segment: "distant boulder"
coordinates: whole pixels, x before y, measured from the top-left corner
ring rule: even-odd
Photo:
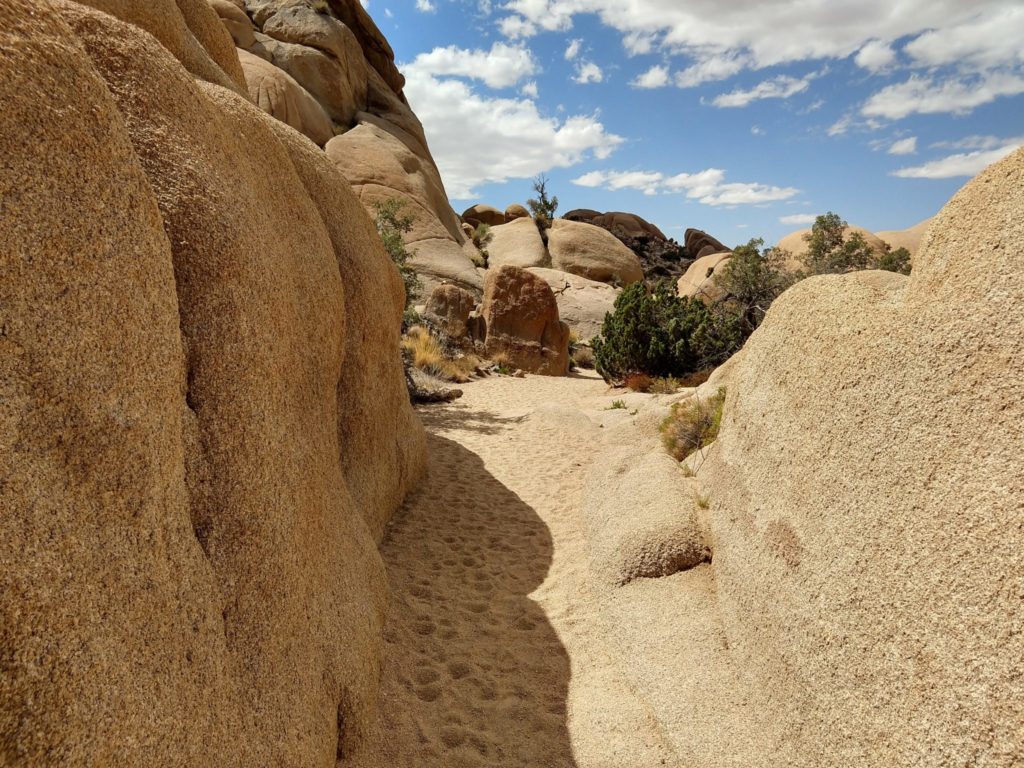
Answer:
[[[462,215],[462,220],[474,226],[481,224],[487,224],[490,226],[498,226],[506,223],[505,214],[501,211],[494,207],[482,204],[477,204],[465,210]]]
[[[486,246],[489,254],[488,264],[492,268],[510,265],[524,268],[548,266],[550,259],[539,231],[531,217],[516,219],[506,224],[492,227],[490,231],[493,237],[490,243]]]
[[[599,335],[606,314],[614,311],[614,302],[621,291],[615,287],[562,271],[543,268],[530,268],[530,272],[543,278],[553,290],[557,301],[560,318],[580,339],[589,340]]]
[[[570,331],[568,326],[560,320],[556,299],[549,285],[540,277],[515,266],[505,266],[489,272],[485,287],[482,314],[487,330],[485,349],[490,357],[503,356],[507,361],[509,366],[533,373],[556,376],[567,375],[569,368],[568,344]]]
[[[806,228],[788,234],[778,242],[777,247],[790,253],[791,257],[787,264],[788,268],[795,271],[804,267],[803,258],[807,255],[809,248],[806,238],[811,232],[811,228]],[[843,233],[844,240],[848,240],[852,233],[860,233],[876,256],[882,256],[886,251],[885,243],[876,235],[863,227],[850,225],[844,228]]]
[[[688,298],[699,298],[707,304],[711,304],[724,298],[725,292],[717,283],[714,278],[722,273],[725,267],[730,262],[732,255],[731,251],[722,253],[709,254],[698,259],[691,265],[685,274],[678,282],[678,292],[680,296]]]
[[[298,130],[320,146],[324,145],[335,135],[330,118],[318,102],[286,72],[267,61],[239,48],[238,55],[250,96],[255,104],[272,116]]]
[[[691,228],[686,230],[684,237],[684,249],[687,257],[695,260],[713,253],[722,253],[730,250],[729,248],[707,233],[701,230]]]
[[[523,206],[519,204],[510,204],[505,211],[505,218],[506,222],[510,222],[516,219],[525,218],[531,218],[530,212]]]
[[[934,218],[929,218],[905,230],[889,231],[880,231],[876,233],[877,237],[896,249],[903,247],[908,250],[912,258],[916,256],[924,237]]]
[[[600,282],[627,285],[644,279],[643,269],[638,257],[619,240],[605,229],[585,223],[559,219],[554,221],[548,235],[548,244],[552,267]]]

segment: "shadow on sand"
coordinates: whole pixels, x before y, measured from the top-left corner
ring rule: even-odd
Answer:
[[[545,615],[528,596],[545,578],[554,553],[550,532],[536,512],[489,473],[478,456],[457,443],[432,433],[429,438],[430,477],[398,513],[381,546],[393,594],[385,634],[386,645],[382,684],[382,738],[377,757],[389,768],[479,766],[572,768],[576,766],[569,741],[566,706],[570,670],[569,657]],[[447,419],[457,420],[459,428],[492,433],[503,430],[508,420],[447,406],[422,413],[431,432],[443,431]]]

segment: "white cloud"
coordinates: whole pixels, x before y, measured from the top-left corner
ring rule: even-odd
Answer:
[[[861,110],[864,115],[890,119],[899,119],[915,113],[927,114],[944,113],[965,114],[977,107],[991,102],[1000,97],[1017,95],[1024,92],[1024,77],[1005,73],[991,73],[987,75],[969,79],[952,79],[937,81],[929,77],[912,76],[905,82],[888,86],[870,97]]]
[[[592,62],[580,62],[577,68],[577,75],[572,79],[576,82],[581,84],[596,83],[603,82],[604,76],[600,67]]]
[[[431,0],[416,0],[415,5],[417,9],[422,12],[432,13],[432,12],[436,11],[436,6],[434,6]]]
[[[785,99],[807,90],[813,74],[800,78],[781,75],[769,80],[763,81],[752,88],[747,90],[738,89],[731,92],[717,96],[712,102],[715,106],[723,108],[742,108],[756,100],[780,98]]]
[[[755,136],[760,136],[765,134],[765,130],[757,125],[753,125],[750,129],[751,134]]]
[[[903,37],[979,24],[978,17],[992,13],[1014,18],[1011,12],[1020,7],[1016,0],[906,0],[896,3],[886,0],[804,0],[798,4],[787,0],[686,0],[508,0],[505,8],[545,30],[564,30],[570,28],[575,15],[596,14],[606,26],[628,36],[654,43],[665,50],[702,60],[712,46],[717,53],[748,54],[755,69],[783,63],[828,58],[847,58],[873,40],[896,40]],[[1013,35],[998,29],[993,34],[1012,45]]]
[[[631,82],[631,86],[642,89],[654,89],[666,86],[669,82],[669,71],[667,67],[655,65],[640,75]]]
[[[521,86],[520,93],[525,96],[534,99],[538,98],[539,94],[538,86],[536,81],[530,81]]]
[[[440,79],[411,65],[402,67],[407,79],[405,93],[427,132],[434,158],[440,169],[448,191],[453,199],[466,200],[476,198],[475,186],[488,183],[500,183],[512,178],[529,178],[556,167],[569,167],[589,157],[607,158],[624,139],[608,132],[594,115],[577,115],[559,119],[542,116],[533,100],[517,98],[490,98],[477,93],[465,81]]]
[[[384,11],[385,16],[390,19],[393,18],[394,15],[390,8],[385,8]],[[364,8],[365,6],[365,1],[364,3]]]
[[[891,155],[908,155],[915,154],[917,150],[917,136],[910,137],[893,142],[887,151]]]
[[[570,61],[576,58],[580,51],[582,40],[580,39],[573,39],[567,47],[564,53],[565,60]]]
[[[961,68],[981,70],[1017,65],[1024,62],[1024,48],[1020,45],[1024,37],[1024,7],[1018,3],[1010,3],[1001,8],[995,8],[987,13],[979,13],[966,23],[947,26],[939,25],[937,29],[928,31],[908,43],[904,50],[921,66],[932,67],[954,64]]]
[[[989,165],[1001,159],[1024,144],[1024,137],[1009,140],[1001,147],[994,149],[955,154],[929,162],[919,166],[903,168],[895,171],[891,175],[903,178],[934,179],[942,179],[958,177],[972,177]]]
[[[874,72],[880,72],[889,68],[897,59],[896,53],[888,43],[877,40],[871,40],[862,47],[855,57],[855,62],[859,67]]]
[[[692,174],[683,173],[672,176],[666,176],[659,172],[636,171],[622,172],[593,171],[575,179],[573,183],[580,186],[618,191],[624,189],[640,191],[647,195],[679,193],[709,206],[758,204],[789,199],[800,192],[796,188],[774,186],[756,183],[745,183],[725,182],[725,171],[712,168]]]
[[[623,45],[629,56],[645,55],[649,53],[654,49],[657,39],[655,35],[641,32],[630,32],[623,37]]]
[[[779,222],[783,224],[796,226],[811,225],[815,222],[816,216],[812,214],[794,214],[780,217]]]
[[[935,142],[929,146],[932,148],[939,148],[969,150],[978,150],[993,149],[998,147],[1005,146],[1010,142],[1006,139],[1001,138],[989,135],[971,135],[959,140]]]
[[[704,83],[722,80],[726,79],[741,71],[749,65],[749,58],[740,55],[727,54],[723,55],[713,55],[699,60],[694,64],[679,72],[675,76],[675,84],[682,88],[694,87]]]
[[[537,28],[533,23],[520,16],[510,16],[502,19],[499,23],[499,29],[502,35],[513,40],[531,37],[537,33]]]
[[[538,66],[530,50],[521,45],[510,45],[500,42],[494,44],[489,51],[463,49],[452,46],[434,49],[427,53],[419,54],[410,66],[418,72],[433,75],[452,75],[479,79],[492,88],[503,88],[512,86],[538,71]]]

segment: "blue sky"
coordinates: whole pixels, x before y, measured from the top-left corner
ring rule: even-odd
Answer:
[[[501,207],[530,197],[530,178],[546,171],[563,210],[579,207],[636,212],[679,239],[687,226],[705,229],[732,246],[759,235],[770,243],[827,209],[873,231],[906,228],[935,213],[968,177],[1024,141],[1024,8],[1020,0],[789,0],[368,0],[367,8],[391,43],[408,82],[406,94],[423,123],[456,211],[478,201]]]

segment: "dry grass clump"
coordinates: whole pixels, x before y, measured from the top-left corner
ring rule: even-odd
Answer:
[[[595,368],[595,358],[594,353],[591,347],[584,345],[578,345],[571,353],[571,358],[572,362],[577,368],[591,370]]]
[[[402,347],[410,353],[412,366],[431,375],[449,382],[462,383],[468,382],[481,364],[481,360],[474,355],[449,356],[440,340],[422,326],[412,326],[402,339]]]
[[[696,397],[673,406],[671,412],[661,425],[662,439],[666,449],[677,461],[683,461],[688,456],[713,442],[717,437],[720,426],[726,393],[725,388],[720,388],[712,398],[703,401]]]
[[[623,380],[624,386],[632,391],[636,392],[645,393],[649,392],[653,381],[653,377],[641,372],[635,372],[626,374]]]
[[[674,394],[682,385],[681,380],[675,377],[653,377],[644,373],[636,372],[625,375],[624,382],[625,387],[635,392],[655,394]]]

